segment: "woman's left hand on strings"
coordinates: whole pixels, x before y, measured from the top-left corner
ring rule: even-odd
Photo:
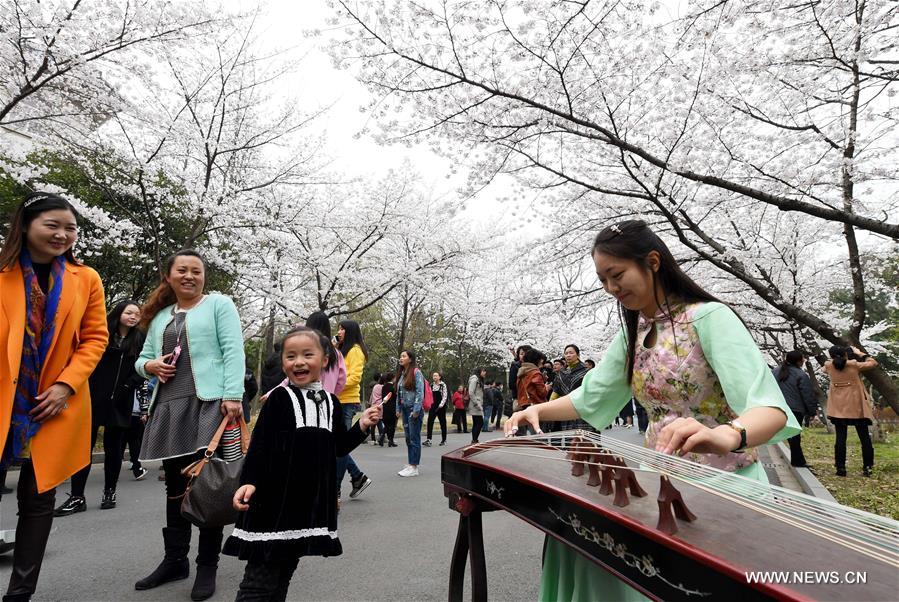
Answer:
[[[721,455],[729,453],[740,445],[740,434],[728,425],[723,425],[712,429],[691,418],[677,418],[660,430],[656,445],[655,450],[663,453],[684,455],[691,452],[696,453],[711,453]]]
[[[227,416],[233,420],[238,419],[242,414],[242,404],[240,401],[226,400],[221,403],[221,412],[223,416]]]
[[[34,399],[39,402],[37,406],[31,410],[30,414],[36,422],[42,422],[48,419],[56,416],[68,407],[67,400],[75,393],[70,387],[63,383],[55,383]]]

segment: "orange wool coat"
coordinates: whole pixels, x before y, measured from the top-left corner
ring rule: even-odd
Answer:
[[[44,421],[31,443],[31,455],[39,492],[45,492],[57,486],[90,462],[91,406],[88,379],[104,352],[108,338],[103,287],[99,275],[90,267],[67,264],[56,319],[56,330],[40,377],[39,392],[43,392],[53,384],[59,382],[69,385],[76,393],[67,400],[68,407],[56,416]],[[0,449],[4,448],[9,431],[13,404],[21,360],[25,322],[25,301],[22,268],[17,264],[14,268],[0,272],[0,341],[5,341],[5,345],[0,344]]]

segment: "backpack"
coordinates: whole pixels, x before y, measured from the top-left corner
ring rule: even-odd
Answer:
[[[433,394],[430,383],[423,377],[424,386],[423,409],[426,412],[430,410],[433,404]]]

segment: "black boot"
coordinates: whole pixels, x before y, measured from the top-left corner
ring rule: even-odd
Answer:
[[[217,567],[223,536],[223,528],[201,528],[200,533],[197,558],[196,557],[197,571],[191,594],[191,599],[198,602],[210,598],[215,592]]]
[[[162,529],[165,549],[165,556],[160,565],[148,576],[135,583],[135,590],[145,590],[154,588],[169,582],[185,579],[189,576],[189,563],[187,557],[189,549],[191,532],[189,528],[185,529],[166,527]]]

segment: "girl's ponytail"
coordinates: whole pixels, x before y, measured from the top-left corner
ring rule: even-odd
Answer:
[[[789,373],[789,367],[793,366],[798,368],[800,363],[804,358],[802,351],[794,350],[787,353],[784,361],[780,367],[777,378],[781,382],[785,381]]]
[[[848,350],[846,347],[834,345],[830,348],[828,352],[833,362],[834,367],[838,370],[843,370],[845,367],[848,360]]]

